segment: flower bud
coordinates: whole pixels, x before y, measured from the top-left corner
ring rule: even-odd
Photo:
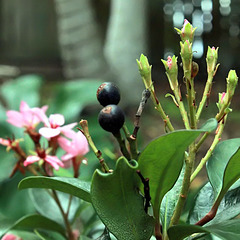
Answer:
[[[219,99],[217,105],[217,107],[219,108],[219,112],[220,111],[222,107],[228,104],[228,97],[226,93],[227,92],[225,92],[217,94],[219,95]]]
[[[183,66],[184,71],[190,71],[192,67],[192,43],[191,43],[187,40],[183,43],[184,42],[180,42],[181,51],[180,52],[182,60]]]
[[[193,28],[193,26],[188,22],[189,21],[185,19],[184,22],[183,26],[181,30],[176,28],[175,28],[180,36],[183,43],[184,42],[187,40],[191,43],[193,42],[194,37],[194,33],[196,29],[197,28]]]
[[[215,49],[215,47],[210,48],[208,45],[207,58],[206,56],[207,68],[207,72],[209,73],[213,72],[211,73],[214,73],[216,66],[218,58],[218,48]]]
[[[175,55],[172,57],[168,56],[168,60],[166,61],[162,59],[162,61],[164,65],[166,70],[166,74],[167,76],[172,90],[177,88],[178,86],[177,78],[178,74],[178,69],[177,60],[177,56],[176,58]]]
[[[147,57],[142,54],[141,53],[140,60],[136,60],[139,68],[139,71],[142,77],[146,77],[145,78],[149,76],[150,73],[151,75],[151,66],[149,64]]]
[[[228,93],[230,100],[233,97],[234,93],[236,87],[238,82],[238,78],[235,70],[230,70],[228,76],[227,80],[226,78],[227,82],[227,95]]]

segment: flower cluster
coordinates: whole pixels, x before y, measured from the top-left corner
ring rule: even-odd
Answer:
[[[81,131],[76,132],[72,129],[77,125],[77,122],[65,125],[65,120],[63,115],[59,114],[52,114],[48,117],[46,113],[48,106],[30,108],[26,102],[22,101],[20,105],[20,111],[11,110],[7,111],[7,122],[19,128],[23,128],[25,132],[31,137],[35,145],[35,149],[29,154],[25,153],[19,144],[20,139],[0,138],[0,144],[7,147],[7,150],[12,150],[19,156],[15,171],[18,169],[22,172],[30,165],[38,161],[38,167],[42,167],[47,175],[50,175],[52,168],[59,171],[59,167],[69,167],[72,163],[75,171],[74,176],[78,176],[79,167],[81,162],[87,162],[84,156],[89,150],[87,140]],[[56,154],[58,148],[64,149],[65,153],[60,159]],[[41,138],[45,138],[48,142],[48,147],[44,149]]]

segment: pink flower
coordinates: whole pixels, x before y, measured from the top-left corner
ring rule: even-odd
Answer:
[[[71,136],[74,131],[71,129],[77,125],[77,123],[73,123],[63,126],[62,126],[65,122],[64,116],[60,114],[51,114],[48,119],[47,116],[45,114],[41,113],[39,117],[40,117],[43,122],[44,122],[45,125],[46,126],[39,129],[39,133],[44,137],[48,139],[54,137],[58,136],[61,133],[68,137],[69,136]]]
[[[42,150],[37,152],[37,156],[31,155],[33,156],[28,156],[24,162],[24,166],[27,166],[35,162],[42,160],[49,164],[54,168],[57,170],[59,170],[59,166],[62,167],[64,167],[64,165],[62,161],[57,158],[59,157],[47,155],[45,151],[46,150]]]
[[[32,108],[30,108],[26,102],[22,101],[21,100],[20,106],[20,110],[19,112],[14,110],[8,110],[6,114],[8,118],[7,121],[8,122],[14,126],[22,128],[22,127],[34,129],[36,126],[41,120],[38,116],[39,114],[39,112],[41,112],[45,113],[48,107],[49,106],[44,106],[41,108],[36,108],[38,107]]]
[[[83,134],[83,133],[79,131],[78,133],[74,132],[74,133],[71,138],[73,140],[71,141],[63,137],[59,137],[58,142],[60,146],[66,153],[67,154],[63,155],[61,159],[64,161],[66,161],[78,156],[84,156],[89,150],[88,143],[86,138]]]
[[[21,240],[21,238],[19,238],[19,237],[12,234],[5,234],[2,238],[1,240]]]

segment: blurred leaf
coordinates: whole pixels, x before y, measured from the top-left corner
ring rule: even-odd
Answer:
[[[15,157],[13,153],[10,153],[6,152],[6,147],[4,147],[0,146],[0,152],[1,156],[0,163],[0,185],[2,181],[9,179],[10,175],[11,174],[13,169],[16,162],[16,161]],[[1,190],[1,186],[0,188]]]
[[[55,201],[45,189],[29,189],[29,193],[32,201],[37,211],[42,215],[57,222],[62,225],[64,225],[64,220],[58,206]],[[79,199],[73,197],[71,201],[71,206],[69,212],[68,218],[70,222],[72,221],[77,210],[79,206]],[[64,212],[66,212],[68,207],[69,201],[69,195],[65,193],[59,192],[57,192],[58,197],[61,203]]]
[[[90,182],[88,182],[78,179],[74,178],[60,177],[48,177],[38,176],[34,176],[32,177],[28,177],[23,179],[19,184],[19,189],[34,188],[43,188],[52,189],[67,193],[71,195],[75,196],[86,201],[91,202],[90,191]]]
[[[50,110],[53,113],[60,113],[64,115],[66,122],[72,121],[74,118],[76,120],[83,108],[90,104],[96,104],[97,102],[96,94],[98,87],[103,83],[99,80],[89,79],[80,79],[75,81],[70,81],[57,86],[55,90],[55,97],[51,103]]]
[[[153,231],[153,218],[145,213],[143,203],[143,199],[137,190],[137,186],[134,180],[137,168],[137,164],[134,160],[134,166],[129,164],[127,160],[122,157],[117,162],[116,170],[112,173],[101,173],[98,169],[94,172],[91,189],[92,203],[97,213],[110,232],[114,234],[117,239],[128,240],[145,240],[150,239]]]
[[[189,214],[189,220],[188,220],[190,224],[194,224],[204,217],[211,209],[214,203],[215,198],[214,195],[213,189],[210,183],[209,182],[203,186],[199,192],[195,200],[195,202]],[[221,202],[216,215],[215,218],[205,225],[210,225],[214,224],[231,219],[237,216],[240,212],[240,188],[236,188],[236,189],[230,191],[226,193],[226,194]]]
[[[23,177],[20,173],[17,173],[13,178],[6,180],[0,184],[0,212],[4,215],[14,220],[16,220],[23,216],[23,215],[30,214],[34,212],[34,207],[28,195],[25,191],[17,191],[17,186],[19,182]],[[20,207],[19,208],[19,203],[25,203],[20,205],[22,206]]]
[[[169,240],[181,240],[190,235],[196,233],[202,233],[206,232],[207,233],[211,233],[223,240],[235,240],[240,238],[240,219],[233,219],[216,224],[204,227],[202,227],[194,225],[177,225],[169,228],[168,232]]]
[[[37,236],[40,236],[38,237],[42,239],[41,240],[66,240],[66,238],[59,234],[60,233],[50,231],[42,230],[36,230],[34,231]],[[23,239],[25,240],[25,238]]]
[[[213,188],[215,192],[215,195],[219,193],[222,187],[222,183],[224,172],[225,169],[229,161],[233,154],[237,151],[240,146],[240,138],[236,138],[234,139],[230,139],[219,143],[214,150],[212,154],[212,155],[208,161],[206,166],[209,179]],[[239,186],[240,185],[240,181],[238,181],[230,188],[232,189]]]
[[[65,231],[63,227],[54,221],[51,220],[43,216],[39,215],[29,215],[25,216],[20,219],[6,229],[5,228],[5,232],[2,231],[2,235],[12,229],[17,230],[31,230],[38,229],[49,230],[57,232],[64,236],[65,236]]]
[[[39,97],[39,91],[42,83],[42,79],[40,76],[34,75],[26,75],[13,79],[15,80],[5,82],[1,87],[0,92],[2,96],[5,100],[7,104],[9,110],[18,110],[19,108],[20,103],[22,100],[28,103],[29,106],[34,107],[38,106],[40,98]]]
[[[14,235],[19,237],[23,240],[41,240],[43,239],[39,237],[34,233],[25,231],[17,230],[11,230],[9,233],[15,234]]]

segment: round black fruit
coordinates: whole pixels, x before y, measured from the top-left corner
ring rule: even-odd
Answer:
[[[120,100],[120,92],[118,88],[114,83],[110,82],[103,82],[99,87],[97,91],[97,98],[99,102],[102,106],[106,106],[110,104],[118,104]]]
[[[119,106],[112,104],[104,107],[100,112],[98,116],[98,120],[101,127],[105,130],[113,133],[117,133],[123,125],[125,120],[125,118],[124,114],[122,110]]]

